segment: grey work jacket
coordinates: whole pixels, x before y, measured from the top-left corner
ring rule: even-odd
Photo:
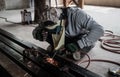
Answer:
[[[67,16],[68,14],[67,20],[68,20],[67,22],[65,34],[67,38],[73,38],[77,36],[78,39],[75,41],[81,49],[85,47],[87,47],[95,44],[95,43],[104,33],[103,27],[100,25],[95,21],[94,21],[92,17],[87,14],[83,11],[81,10],[83,9],[77,8],[68,8],[67,11]],[[82,37],[80,36],[83,35]]]

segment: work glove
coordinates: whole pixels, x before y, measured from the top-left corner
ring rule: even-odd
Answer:
[[[81,54],[80,49],[77,45],[77,43],[69,43],[71,44],[67,44],[66,47],[67,50],[72,53],[73,54],[71,54],[73,59],[76,60],[76,61],[81,59]]]
[[[73,53],[79,49],[76,43],[71,43],[66,45],[66,49],[70,52]]]

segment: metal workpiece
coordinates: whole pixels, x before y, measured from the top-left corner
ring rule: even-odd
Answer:
[[[84,68],[79,66],[70,60],[59,55],[55,55],[54,58],[54,59],[50,57],[46,50],[43,49],[29,42],[22,40],[18,39],[17,37],[12,34],[1,29],[0,30],[0,50],[1,50],[0,52],[4,53],[7,57],[8,57],[15,63],[29,74],[33,77],[57,77],[55,76],[60,77],[102,77],[97,74],[90,71]]]

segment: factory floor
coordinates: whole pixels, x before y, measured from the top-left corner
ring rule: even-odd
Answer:
[[[45,49],[46,49],[49,44],[46,42],[41,42],[34,39],[33,40],[32,34],[32,30],[39,24],[34,24],[26,25],[16,24],[21,22],[21,16],[20,12],[22,9],[18,10],[11,10],[1,11],[0,14],[0,28],[1,28],[15,35],[19,38],[30,42],[35,44]],[[85,5],[83,10],[87,13],[92,16],[94,20],[95,20],[104,27],[105,30],[110,30],[114,32],[114,34],[120,35],[120,21],[119,23],[120,17],[120,8],[106,7],[93,6],[89,6]],[[120,55],[118,54],[112,53],[105,50],[100,47],[100,43],[99,40],[96,44],[96,46],[88,53],[91,59],[101,59],[114,61],[120,63]],[[91,62],[90,66],[87,69],[100,75],[103,77],[110,77],[107,74],[109,68],[117,68],[119,67],[120,69],[120,66],[118,66],[116,65],[103,62]],[[7,64],[6,60],[5,60],[1,58],[6,58],[2,56],[5,56],[1,54],[0,55],[0,64],[5,66],[9,68],[11,64]],[[33,14],[34,15],[33,11],[34,12],[33,8],[31,9],[27,9],[32,12],[32,17],[34,20],[34,18]],[[7,22],[3,19],[1,17],[2,17],[9,19],[7,20],[12,22],[8,22]],[[85,67],[86,63],[82,64],[79,64],[80,66]],[[83,59],[83,60],[87,60],[87,59],[86,55]],[[21,76],[16,76],[19,77],[23,77]],[[21,71],[17,72],[17,73],[21,73],[19,72]],[[10,23],[13,22],[15,23]],[[10,65],[8,66],[6,65]],[[24,72],[23,73],[24,75]]]

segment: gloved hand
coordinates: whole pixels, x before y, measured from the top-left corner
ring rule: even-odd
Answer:
[[[75,60],[80,60],[81,59],[81,55],[80,50],[76,43],[71,43],[66,45],[66,49],[70,52],[71,52],[71,57]]]
[[[71,43],[66,45],[66,49],[70,52],[73,53],[78,50],[79,50],[79,49],[76,43]]]

